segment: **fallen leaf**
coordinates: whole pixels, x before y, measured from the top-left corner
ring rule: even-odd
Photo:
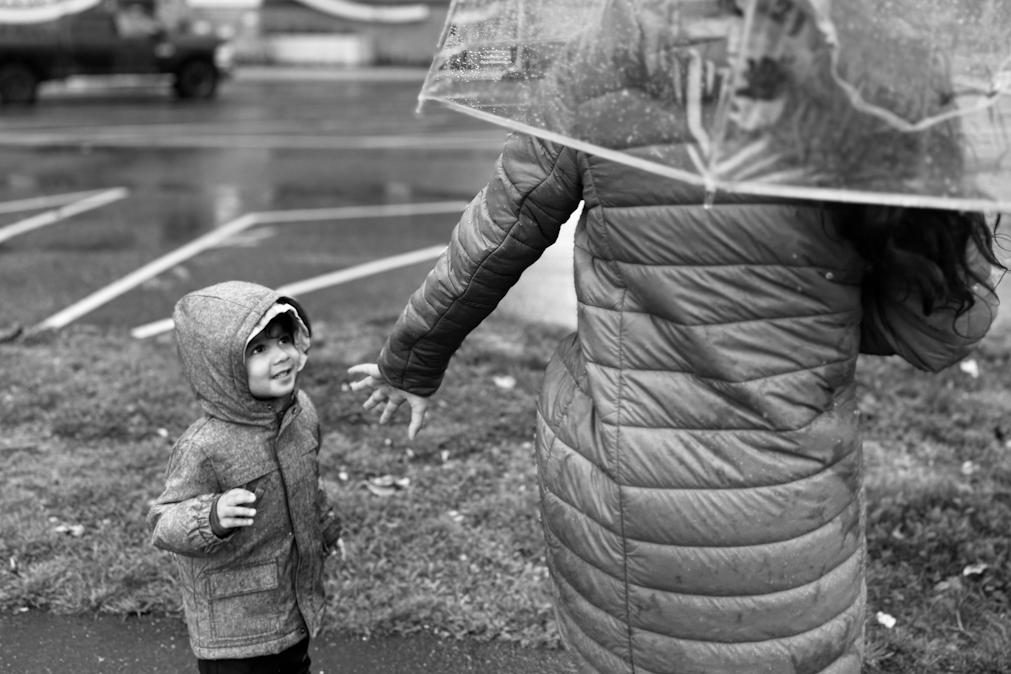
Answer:
[[[63,533],[78,537],[82,536],[84,532],[84,526],[77,524],[73,525],[61,524],[52,529],[55,533]]]
[[[989,565],[985,563],[978,563],[976,564],[967,565],[963,570],[962,575],[967,576],[982,575],[989,567]]]
[[[364,481],[364,485],[374,494],[381,496],[391,496],[397,492],[410,486],[410,478],[406,477],[395,477],[388,474],[372,477]]]
[[[517,382],[515,378],[509,375],[493,376],[493,383],[498,387],[505,390],[511,390],[515,388]]]
[[[966,359],[961,362],[959,366],[960,370],[973,378],[979,378],[979,367],[977,361],[974,359]]]
[[[370,482],[366,482],[365,485],[370,492],[378,496],[387,497],[394,495],[398,490],[394,487],[386,487],[373,484]]]
[[[944,580],[939,582],[934,587],[935,592],[945,592],[949,590],[958,591],[962,588],[962,582],[960,576],[951,576]]]
[[[876,621],[887,629],[891,629],[895,627],[897,620],[892,616],[886,613],[880,611],[876,613]]]

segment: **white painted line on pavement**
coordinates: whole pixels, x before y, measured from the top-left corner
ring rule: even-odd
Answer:
[[[15,200],[0,203],[0,213],[11,213],[60,206],[98,193],[103,190],[89,190]]]
[[[284,223],[307,222],[331,219],[342,219],[423,215],[450,213],[461,213],[468,203],[460,201],[413,203],[338,207],[328,208],[261,212],[257,214],[261,223],[280,224]]]
[[[279,287],[277,291],[285,295],[297,296],[317,290],[342,284],[437,258],[445,249],[446,245],[438,245],[365,263]],[[171,317],[133,328],[130,333],[134,338],[141,339],[149,338],[173,329],[173,322]]]
[[[129,191],[124,188],[114,188],[80,199],[67,205],[56,208],[0,228],[0,244],[16,236],[56,223],[83,212],[97,208],[126,197]]]
[[[263,224],[277,224],[330,219],[346,219],[421,214],[460,213],[466,204],[461,202],[422,203],[340,207],[323,209],[307,209],[292,211],[272,211],[246,214],[218,228],[155,260],[84,298],[41,322],[36,329],[59,329],[125,293],[144,282],[254,225]]]
[[[439,257],[446,248],[444,244],[429,247],[364,263],[290,284],[285,285],[278,289],[283,294],[296,296],[324,288],[342,284],[370,276],[431,260]]]
[[[257,223],[256,214],[248,214],[238,218],[143,266],[131,273],[104,287],[43,321],[38,327],[42,329],[59,329],[168,269],[186,260],[207,248]]]

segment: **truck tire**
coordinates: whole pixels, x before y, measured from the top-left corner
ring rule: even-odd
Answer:
[[[39,81],[35,73],[28,67],[19,63],[12,63],[0,66],[0,102],[7,104],[31,104],[36,101]]]
[[[207,60],[192,60],[183,63],[176,72],[173,86],[176,96],[182,99],[196,99],[205,100],[213,98],[216,93],[219,77],[216,67]]]

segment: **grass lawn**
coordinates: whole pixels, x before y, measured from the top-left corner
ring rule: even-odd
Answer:
[[[328,570],[330,625],[341,631],[369,635],[426,631],[442,636],[508,640],[538,647],[557,647],[537,516],[537,493],[532,452],[534,398],[558,332],[492,320],[470,337],[454,361],[424,433],[409,444],[404,424],[382,428],[360,411],[361,395],[342,390],[347,365],[373,358],[388,325],[316,326],[318,337],[303,384],[319,408],[325,432],[321,460],[325,485],[345,515],[349,560]],[[168,556],[150,546],[144,518],[149,500],[160,492],[171,441],[196,417],[197,407],[179,374],[171,338],[138,342],[121,333],[82,328],[0,344],[4,378],[0,385],[0,458],[4,487],[0,495],[0,610],[10,612],[29,607],[57,612],[178,613],[179,606]],[[1011,335],[991,335],[964,364],[932,377],[892,359],[867,358],[859,367],[867,469],[869,558],[868,672],[927,672],[1007,673],[1011,666]]]

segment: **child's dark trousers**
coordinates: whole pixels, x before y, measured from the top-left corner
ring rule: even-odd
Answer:
[[[198,659],[198,669],[200,674],[310,674],[310,659],[308,653],[309,639],[307,638],[286,650],[276,654],[249,658],[216,660]]]

